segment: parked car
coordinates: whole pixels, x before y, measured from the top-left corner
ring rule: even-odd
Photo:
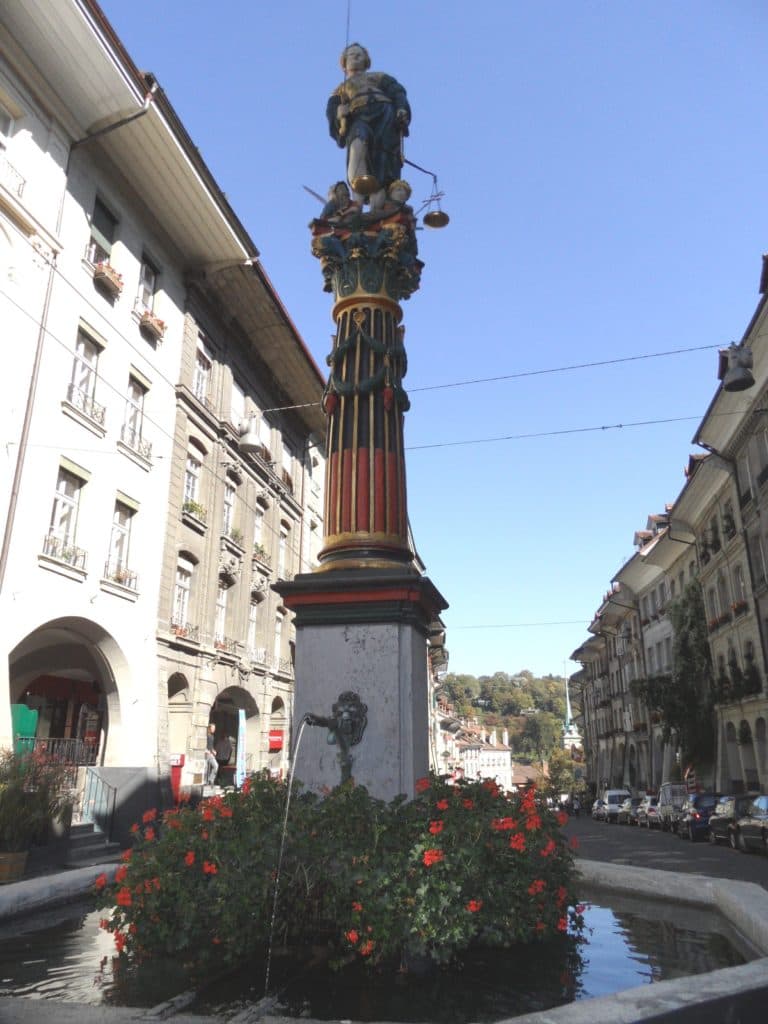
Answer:
[[[591,813],[594,821],[606,821],[606,802],[601,799],[596,799],[593,804]]]
[[[609,823],[617,824],[618,819],[618,814],[619,808],[623,801],[631,796],[630,792],[625,789],[610,789],[605,791],[604,796],[606,804],[605,815],[605,820]]]
[[[646,795],[642,800],[637,809],[638,826],[650,829],[658,826],[658,797]]]
[[[637,810],[642,798],[638,797],[628,797],[620,804],[617,816],[617,823],[622,824],[637,825]]]
[[[683,803],[688,795],[685,784],[674,782],[665,782],[660,786],[658,802],[658,819],[660,828],[664,831],[669,831],[673,826],[674,817],[681,809]]]
[[[734,825],[735,847],[744,852],[759,850],[768,853],[768,794],[762,794],[753,798],[742,817],[737,820]]]
[[[736,840],[734,830],[734,823],[743,816],[749,805],[757,794],[722,795],[709,818],[709,843],[714,844],[721,842],[729,843],[733,849],[736,849]]]
[[[686,838],[692,841],[705,836],[708,832],[710,817],[718,803],[721,794],[710,792],[690,794],[685,801],[679,814],[676,818],[675,830],[680,838]]]

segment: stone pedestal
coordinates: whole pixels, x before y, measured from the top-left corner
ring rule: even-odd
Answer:
[[[287,607],[295,613],[296,649],[293,743],[302,734],[295,760],[295,777],[318,793],[341,783],[341,745],[327,742],[333,730],[317,725],[302,725],[305,715],[329,717],[341,694],[351,690],[367,708],[367,725],[358,744],[350,747],[352,779],[377,797],[388,801],[400,794],[413,797],[415,781],[428,772],[428,679],[427,638],[446,602],[428,579],[407,571],[379,569],[308,574],[274,585]]]

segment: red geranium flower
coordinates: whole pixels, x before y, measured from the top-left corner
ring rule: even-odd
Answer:
[[[246,778],[241,786],[240,790],[243,795],[248,795],[251,789],[251,782],[250,778]]]
[[[366,942],[361,945],[359,951],[362,956],[368,956],[373,950],[374,946],[374,942],[371,940],[366,940]]]
[[[428,867],[432,866],[433,864],[441,862],[444,858],[444,854],[442,850],[436,849],[428,849],[424,851],[423,858],[423,863]]]
[[[445,797],[436,803],[436,809],[443,811],[447,810],[449,806],[449,802]]]
[[[474,913],[478,912],[482,908],[483,902],[482,900],[473,900],[467,901],[466,908],[469,912]]]
[[[143,815],[142,819],[145,824],[151,822],[155,820],[157,815],[157,809],[153,808],[146,811]]]
[[[523,852],[526,848],[525,839],[522,833],[515,833],[510,839],[509,844],[511,848],[519,852]]]
[[[422,793],[430,788],[430,780],[425,777],[418,779],[415,783],[415,791],[418,793]]]
[[[131,860],[133,851],[130,848],[123,851],[120,856],[121,861],[125,862],[129,862]]]
[[[503,818],[496,818],[491,820],[490,827],[494,830],[498,831],[511,830],[516,827],[517,823],[512,817],[505,817]]]
[[[357,943],[359,939],[359,935],[357,931],[352,929],[345,933],[345,938],[353,945]]]
[[[429,832],[434,835],[439,834],[444,829],[444,824],[442,820],[431,820],[429,827]]]
[[[217,865],[213,862],[208,861],[204,861],[203,866],[203,872],[206,874],[216,874],[218,871]]]
[[[468,798],[462,801],[465,809],[472,810],[474,807],[474,801]]]
[[[567,917],[562,917],[558,919],[557,927],[558,931],[564,932],[567,931]]]
[[[186,865],[190,866],[194,864],[195,858],[195,853],[191,850],[186,853],[184,860]]]
[[[360,912],[362,912],[363,908],[362,904],[358,902],[354,902],[353,901],[352,906],[353,911]]]
[[[117,891],[116,900],[117,904],[121,906],[132,906],[132,895],[130,889],[124,887]]]
[[[152,826],[148,826],[145,830],[145,840],[151,841],[155,839],[155,831]]]
[[[525,826],[527,830],[538,830],[541,826],[541,817],[537,814],[531,814],[526,821],[526,826]]]
[[[542,857],[548,857],[556,848],[556,843],[553,839],[549,839],[547,843],[540,852]]]
[[[564,826],[568,821],[568,814],[563,811],[559,811],[556,816],[557,821],[560,826]]]
[[[118,953],[121,953],[125,945],[126,941],[126,937],[123,933],[116,931],[114,934],[114,939],[115,943]]]
[[[99,890],[103,889],[107,883],[107,877],[105,873],[101,873],[96,879],[94,883],[95,887]]]
[[[207,821],[211,821],[215,820],[215,813],[210,807],[206,807],[202,813],[203,820]]]
[[[499,793],[499,788],[495,781],[491,779],[487,779],[482,782],[482,787],[493,796],[497,796]]]
[[[119,884],[123,883],[127,875],[127,868],[125,865],[121,865],[115,872],[115,882]]]
[[[535,879],[528,888],[528,894],[532,896],[536,895],[543,891],[546,884],[544,880],[540,879]]]

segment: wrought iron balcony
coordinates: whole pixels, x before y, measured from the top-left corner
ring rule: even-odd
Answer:
[[[105,566],[104,575],[104,579],[137,592],[137,586],[138,580],[137,573],[121,565],[117,565],[107,562]]]
[[[67,395],[66,400],[72,407],[80,412],[89,419],[103,428],[105,423],[105,408],[98,403],[82,389],[78,387],[73,383],[69,383],[67,390]]]
[[[232,655],[236,655],[238,646],[238,642],[231,638],[221,634],[215,634],[213,638],[213,645],[216,650]]]
[[[121,439],[124,444],[141,457],[147,460],[151,460],[152,448],[152,444],[141,437],[141,431],[125,423],[121,429]]]
[[[69,539],[56,536],[48,533],[44,539],[42,553],[46,556],[81,570],[86,570],[87,551],[75,546]]]
[[[249,660],[254,664],[269,668],[271,664],[271,657],[266,648],[252,648],[247,651]]]
[[[179,620],[171,619],[169,626],[169,631],[177,637],[195,642],[199,642],[200,635],[199,630],[199,626]]]
[[[22,197],[26,181],[23,177],[9,161],[4,157],[0,156],[0,183],[19,198]]]
[[[99,746],[95,743],[76,738],[60,738],[16,737],[13,744],[19,752],[31,754],[66,765],[95,765]]]

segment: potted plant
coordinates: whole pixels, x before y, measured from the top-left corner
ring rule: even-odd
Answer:
[[[122,292],[123,286],[123,277],[108,261],[104,260],[96,263],[94,267],[94,281],[113,297],[117,296]]]
[[[16,881],[23,876],[29,850],[32,845],[45,843],[54,821],[67,818],[72,806],[72,798],[66,786],[66,767],[35,752],[17,752],[5,750],[0,753],[0,884]]]
[[[166,325],[164,321],[150,310],[145,310],[141,313],[140,320],[140,328],[154,339],[160,341],[164,335],[166,329]]]

